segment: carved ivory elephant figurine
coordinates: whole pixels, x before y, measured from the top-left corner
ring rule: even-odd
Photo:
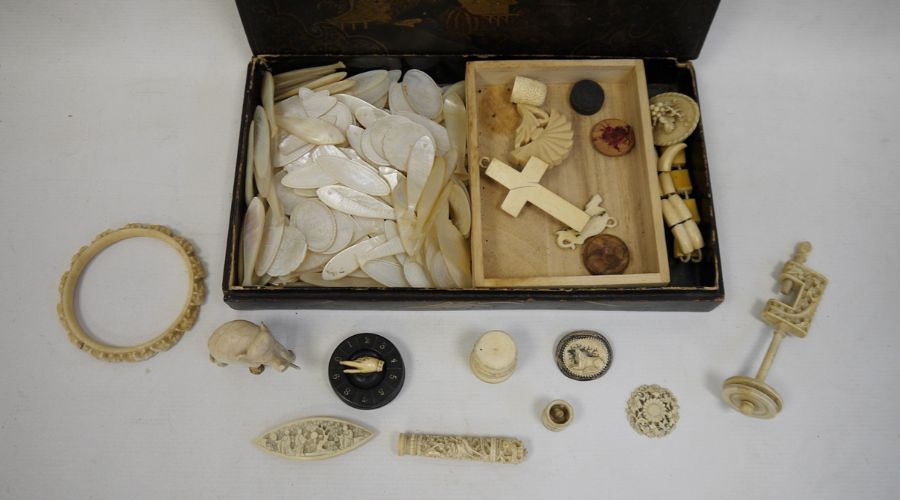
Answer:
[[[295,357],[293,352],[287,349],[274,338],[264,323],[259,325],[245,320],[235,320],[226,323],[217,328],[209,338],[208,345],[211,361],[217,365],[223,367],[230,363],[243,363],[251,365],[249,369],[252,374],[261,374],[267,364],[282,372],[289,367],[300,368],[293,364]]]

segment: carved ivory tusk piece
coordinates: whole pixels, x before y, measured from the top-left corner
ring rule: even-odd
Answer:
[[[481,461],[495,463],[517,464],[523,461],[527,451],[521,440],[513,438],[493,437],[482,437],[405,433],[400,433],[398,448],[398,456],[413,455],[434,458]]]
[[[678,153],[686,148],[686,144],[682,142],[663,148],[662,152],[658,160],[658,172],[667,172],[671,171],[674,158]]]

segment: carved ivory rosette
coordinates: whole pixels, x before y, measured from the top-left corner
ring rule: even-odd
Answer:
[[[523,461],[527,451],[521,440],[513,438],[460,436],[407,433],[400,433],[398,448],[398,455],[414,455],[435,458],[482,461],[494,463],[517,464]]]
[[[627,403],[626,412],[629,423],[636,432],[648,437],[663,437],[669,435],[674,429],[679,419],[679,407],[676,398],[669,389],[653,384],[651,385],[641,385],[633,391]]]

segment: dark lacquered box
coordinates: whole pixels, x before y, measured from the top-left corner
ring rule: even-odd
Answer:
[[[522,288],[442,289],[289,287],[273,285],[244,287],[239,284],[240,231],[246,206],[243,198],[248,131],[254,109],[260,102],[260,87],[264,70],[275,73],[342,60],[351,74],[375,68],[426,70],[439,84],[463,80],[467,61],[489,59],[642,58],[650,96],[675,90],[699,100],[692,60],[698,56],[719,0],[697,0],[692,2],[644,1],[585,2],[505,0],[326,2],[236,0],[254,57],[249,62],[242,114],[223,281],[224,302],[237,309],[442,309],[539,308],[696,311],[711,310],[725,299],[709,167],[704,141],[703,120],[688,140],[687,164],[701,218],[699,225],[706,244],[701,263],[688,263],[669,257],[669,285],[614,288]],[[667,234],[669,249],[673,239]]]

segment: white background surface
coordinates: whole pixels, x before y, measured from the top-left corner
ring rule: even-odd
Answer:
[[[554,498],[563,492],[571,498],[895,498],[900,484],[900,398],[898,394],[898,245],[900,30],[900,3],[889,1],[837,2],[724,2],[697,65],[727,292],[725,304],[710,313],[289,311],[237,313],[223,304],[220,286],[242,90],[250,53],[233,1],[104,2],[0,2],[0,234],[2,345],[0,352],[0,498],[347,498]],[[195,242],[209,270],[209,296],[195,328],[171,351],[136,365],[100,363],[71,346],[56,318],[57,284],[73,253],[100,231],[136,221],[169,225]],[[89,327],[108,340],[128,342],[163,329],[183,299],[177,257],[158,246],[130,242],[107,252],[86,274],[81,303]],[[775,294],[773,274],[801,238],[815,243],[809,264],[832,279],[809,338],[785,340],[768,381],[785,397],[785,410],[773,421],[756,421],[726,408],[717,396],[724,377],[754,373],[770,335],[758,316],[762,302]],[[398,400],[376,412],[359,412],[339,403],[325,380],[325,359],[339,340],[359,330],[384,333],[398,344],[408,364],[407,382]],[[314,415],[344,416],[374,428],[380,434],[364,447],[331,462],[301,463],[275,459],[250,445],[255,435],[287,420]],[[265,321],[297,354],[302,370],[251,377],[242,367],[217,368],[207,361],[206,338],[219,323],[239,317]],[[521,436],[530,450],[525,464],[510,467],[395,456],[400,431]],[[559,334],[579,327],[602,330],[614,344],[616,358],[610,373],[594,383],[573,382],[559,375],[550,355]],[[654,441],[631,431],[622,412],[630,390],[645,382],[671,387],[681,404],[681,421],[671,437]],[[508,383],[484,385],[469,374],[464,358],[479,333],[496,327],[513,333],[520,349],[520,367]],[[551,434],[539,424],[538,410],[554,397],[568,399],[576,409],[575,423],[563,433]]]

